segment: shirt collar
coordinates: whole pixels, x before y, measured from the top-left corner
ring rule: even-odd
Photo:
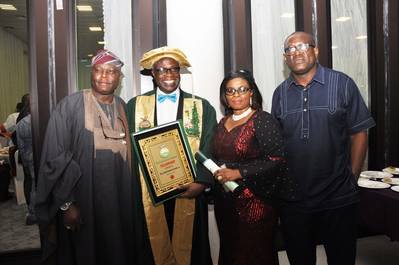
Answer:
[[[174,91],[172,93],[168,93],[168,94],[160,90],[159,87],[157,87],[156,92],[157,95],[161,94],[162,95],[171,95],[176,94],[177,97],[179,97],[180,93],[180,88],[178,88]]]
[[[315,81],[319,83],[324,85],[325,83],[325,77],[324,73],[325,71],[324,67],[317,63],[317,68],[316,72],[314,76],[309,84]],[[288,85],[290,86],[293,84],[298,85],[292,75],[291,73],[288,79]]]

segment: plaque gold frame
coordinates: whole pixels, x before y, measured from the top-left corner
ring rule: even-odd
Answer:
[[[132,141],[134,144],[134,149],[139,161],[144,178],[149,192],[154,205],[160,204],[181,194],[184,190],[178,189],[179,186],[194,182],[196,176],[195,171],[195,165],[192,153],[185,134],[182,128],[181,121],[176,121],[132,134]]]

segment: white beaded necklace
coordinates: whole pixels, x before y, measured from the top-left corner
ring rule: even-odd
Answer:
[[[252,108],[250,106],[249,108],[240,114],[237,115],[233,113],[232,115],[232,119],[233,121],[237,121],[247,116],[252,112]]]

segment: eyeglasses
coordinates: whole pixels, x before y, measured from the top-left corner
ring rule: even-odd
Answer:
[[[308,51],[309,47],[315,48],[315,45],[314,45],[307,43],[298,43],[298,44],[287,47],[284,50],[285,54],[290,55],[294,54],[296,51],[303,52],[303,53]]]
[[[166,75],[167,73],[174,74],[178,74],[180,71],[180,67],[165,68],[161,67],[159,68],[155,68],[153,69],[157,74],[162,75]]]
[[[243,86],[236,88],[232,88],[230,87],[226,88],[225,93],[226,95],[231,96],[236,95],[234,94],[238,93],[238,95],[243,95],[247,93],[247,92],[251,90],[252,89]]]

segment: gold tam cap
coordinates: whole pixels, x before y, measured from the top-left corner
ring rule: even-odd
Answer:
[[[166,46],[158,48],[149,51],[145,53],[140,61],[140,65],[145,69],[152,69],[153,65],[158,61],[163,58],[171,58],[177,61],[178,62],[180,67],[191,67],[190,63],[188,61],[186,56],[181,50],[177,48],[173,48]]]

